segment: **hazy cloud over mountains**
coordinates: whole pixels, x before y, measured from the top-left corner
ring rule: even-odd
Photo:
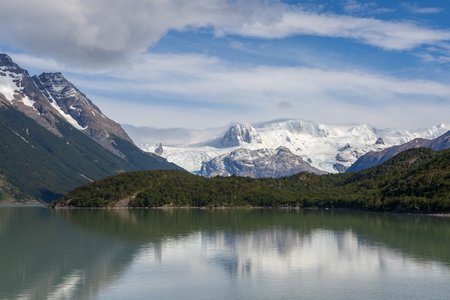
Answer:
[[[164,127],[191,126],[200,128],[222,126],[234,121],[252,122],[277,118],[291,117],[333,122],[364,122],[393,127],[428,127],[436,123],[447,122],[450,111],[450,75],[447,68],[450,61],[450,29],[447,22],[448,8],[422,3],[347,0],[315,2],[311,1],[234,0],[140,0],[130,1],[108,0],[2,0],[0,12],[0,49],[10,54],[20,65],[35,71],[62,71],[97,103],[115,120],[136,125]],[[129,113],[123,114],[125,104]]]

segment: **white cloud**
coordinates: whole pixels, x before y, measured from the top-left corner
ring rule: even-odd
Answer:
[[[405,3],[401,3],[402,6],[410,12],[416,14],[435,14],[439,13],[443,11],[443,9],[439,7],[421,7],[416,4],[414,4],[403,2]]]
[[[450,39],[450,31],[431,29],[422,27],[410,22],[400,22],[384,21],[373,18],[362,18],[329,14],[318,14],[301,11],[297,12],[285,12],[280,19],[275,22],[269,23],[257,22],[249,23],[237,28],[229,28],[228,32],[249,36],[265,38],[281,38],[293,35],[303,34],[321,36],[348,38],[352,39],[388,50],[405,50],[412,49],[425,44],[433,44]]]
[[[170,0],[147,0],[135,1],[101,0],[92,1],[84,0],[2,0],[0,14],[0,34],[3,43],[8,45],[42,57],[55,59],[62,63],[80,68],[101,69],[125,65],[137,55],[145,52],[170,30],[185,30],[211,26],[218,35],[231,34],[271,39],[295,35],[308,35],[347,38],[388,50],[407,50],[423,45],[430,45],[450,39],[450,34],[448,30],[433,29],[410,22],[387,21],[373,18],[363,18],[306,10],[298,6],[292,7],[277,1],[249,0],[224,1],[220,0],[192,0],[188,1]]]
[[[56,71],[58,72],[70,70],[76,70],[75,68],[69,67],[53,59],[48,58],[44,58],[31,55],[22,53],[8,53],[12,58],[14,62],[21,66],[29,68],[33,68],[41,70],[52,71]]]
[[[344,2],[344,6],[343,7],[345,12],[353,14],[372,14],[389,13],[394,11],[393,9],[381,7],[375,2],[365,1],[366,2],[361,2],[354,0],[348,0]]]
[[[417,55],[422,61],[430,63],[446,64],[450,64],[450,54],[448,55],[426,53],[422,53]]]
[[[417,54],[416,54],[423,62],[441,64],[450,64],[450,44],[446,43],[439,43],[441,44],[435,46],[429,47],[426,48],[426,51],[422,51]]]
[[[237,35],[271,40],[296,35],[346,38],[384,49],[400,51],[421,48],[423,60],[447,63],[447,43],[450,39],[450,30],[437,29],[406,21],[389,21],[373,18],[328,13],[324,10],[290,7],[274,1],[244,0],[223,1],[219,0],[143,0],[135,1],[101,0],[92,1],[82,0],[2,0],[0,12],[0,44],[22,49],[21,53],[12,56],[22,67],[70,72],[67,77],[71,79],[109,114],[117,121],[141,125],[203,127],[229,124],[230,120],[251,122],[284,117],[304,118],[327,122],[365,122],[387,126],[403,127],[426,126],[438,121],[447,122],[450,111],[450,87],[440,82],[397,77],[357,69],[327,68],[313,60],[325,61],[322,57],[313,57],[308,67],[246,66],[230,65],[215,57],[198,55],[144,54],[170,30],[193,30],[204,27],[211,27],[218,35]],[[239,50],[254,51],[246,43],[231,41],[229,46]],[[126,106],[127,114],[122,113]]]
[[[92,1],[84,0],[69,0],[65,1],[53,0],[2,0],[0,12],[0,33],[3,42],[41,56],[54,58],[60,61],[78,67],[95,68],[100,66],[119,65],[127,63],[129,59],[140,53],[144,52],[171,29],[182,30],[188,26],[197,27],[206,26],[213,23],[220,25],[225,20],[229,22],[242,22],[237,19],[244,17],[245,12],[235,12],[228,4],[218,0],[195,0],[189,1],[167,0],[149,0],[135,1],[101,0]]]
[[[120,96],[110,98],[108,105],[103,97],[101,101],[110,110],[113,117],[122,122],[140,125],[157,126],[211,127],[228,124],[230,120],[251,122],[286,117],[306,118],[321,121],[346,122],[365,122],[386,126],[404,127],[419,126],[425,127],[434,122],[448,122],[448,115],[450,111],[450,86],[435,81],[393,77],[378,73],[356,70],[339,70],[304,67],[278,67],[270,66],[242,67],[230,66],[217,58],[200,55],[142,55],[134,64],[133,68],[120,74],[112,73],[103,78],[72,78],[81,89],[91,91],[94,101],[97,94],[127,92],[129,100],[135,95],[139,95],[139,101],[128,101]],[[280,109],[280,103],[290,103],[289,110]],[[125,106],[134,113],[124,115],[122,110]]]

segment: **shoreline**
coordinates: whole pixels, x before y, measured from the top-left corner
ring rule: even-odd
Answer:
[[[245,209],[250,210],[274,210],[311,211],[334,212],[359,212],[379,214],[409,215],[422,216],[428,216],[446,218],[450,218],[450,212],[441,212],[431,213],[416,211],[374,210],[370,210],[354,208],[322,208],[308,207],[304,208],[300,207],[268,207],[246,206],[235,206],[207,207],[185,206],[174,206],[152,207],[132,207],[122,206],[100,207],[73,207],[69,206],[55,207],[51,207],[47,205],[42,206],[52,210],[230,210],[237,209],[241,210]]]

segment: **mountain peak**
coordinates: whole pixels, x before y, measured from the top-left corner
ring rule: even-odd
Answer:
[[[0,71],[5,72],[9,72],[17,74],[22,74],[28,76],[28,72],[15,63],[14,62],[10,56],[6,54],[0,53]]]
[[[222,155],[203,163],[200,171],[200,175],[209,177],[220,176],[228,176],[232,175],[254,177],[258,178],[265,177],[280,177],[289,176],[301,172],[307,172],[317,174],[323,174],[326,173],[313,167],[301,157],[294,154],[286,147],[281,146],[274,150],[263,148],[252,150],[244,148],[240,148],[232,151],[231,153]]]
[[[41,73],[41,75],[54,76],[59,76],[64,77],[62,73],[63,72],[45,72]]]
[[[56,96],[61,96],[55,92],[60,92],[65,88],[75,88],[75,86],[69,81],[65,78],[61,72],[44,72],[37,76],[33,76],[34,79],[39,83],[45,87],[49,92],[53,92]]]
[[[1,173],[7,184],[21,191],[19,196],[31,197],[41,200],[50,200],[84,182],[110,175],[126,170],[155,169],[180,169],[158,156],[144,153],[134,145],[120,125],[108,118],[82,93],[60,73],[44,73],[39,76],[30,77],[27,71],[18,66],[8,55],[0,54],[0,135],[2,139],[0,146]]]
[[[33,80],[29,75],[27,71],[18,66],[7,54],[0,54],[0,101],[3,106],[12,107],[20,111],[57,136],[61,136],[61,134],[55,125],[58,122],[56,117],[57,113],[51,106],[48,100],[40,91],[35,84]]]
[[[50,80],[55,81],[61,83],[61,82],[70,83],[63,75],[61,72],[42,72],[38,77],[42,80]]]
[[[385,143],[382,137],[378,137],[375,143],[377,145],[384,145]]]
[[[220,143],[222,147],[234,147],[239,146],[243,144],[258,143],[262,143],[261,137],[254,127],[247,123],[237,123],[230,127],[224,135]]]
[[[288,148],[284,146],[281,146],[276,149],[277,154],[283,153],[292,154],[292,151]]]
[[[6,54],[2,53],[0,53],[0,63],[1,65],[8,64],[12,64],[13,62],[10,56]]]
[[[114,147],[114,136],[118,137],[131,142],[131,140],[121,126],[104,115],[101,111],[86,95],[81,92],[67,79],[58,71],[53,73],[43,73],[38,76],[33,77],[36,84],[41,91],[49,100],[49,101],[64,118],[77,129],[82,130],[89,136],[106,148],[119,155],[122,154]]]
[[[104,115],[97,106],[80,91],[60,72],[48,72],[36,76],[30,77],[27,71],[18,66],[7,54],[0,54],[0,105],[13,107],[22,112],[56,135],[61,136],[56,124],[62,119],[77,129],[83,132],[104,147],[119,156],[124,155],[116,148],[114,138],[117,137],[133,143],[121,126]]]

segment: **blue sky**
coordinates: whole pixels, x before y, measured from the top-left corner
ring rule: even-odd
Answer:
[[[255,122],[281,118],[297,118],[332,123],[368,123],[379,127],[424,128],[443,122],[450,122],[450,1],[370,1],[342,0],[325,1],[195,0],[190,1],[168,0],[119,1],[101,0],[93,2],[85,0],[55,1],[4,0],[0,12],[0,50],[9,54],[21,65],[32,73],[47,71],[61,71],[110,116],[121,123],[155,127],[190,127],[199,128],[221,126],[234,122]]]

